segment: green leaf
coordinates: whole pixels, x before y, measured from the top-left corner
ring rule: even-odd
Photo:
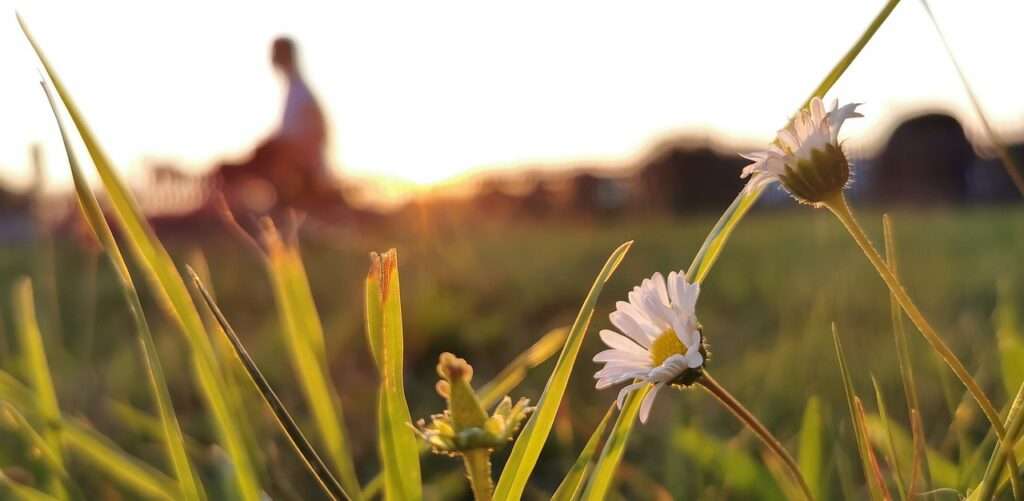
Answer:
[[[815,499],[824,499],[822,490],[823,484],[822,468],[824,455],[823,436],[823,421],[820,401],[817,396],[812,396],[807,400],[801,424],[799,440],[798,459],[801,471]]]
[[[114,170],[111,163],[62,82],[19,16],[21,28],[38,57],[72,120],[86,147],[110,199],[112,206],[132,251],[151,284],[161,305],[181,329],[190,349],[197,380],[224,448],[230,459],[239,491],[243,499],[253,501],[262,498],[257,477],[225,396],[224,380],[202,321],[182,278],[169,254],[156,237],[127,188]]]
[[[324,345],[324,333],[297,245],[284,243],[272,226],[267,226],[263,234],[267,249],[265,264],[273,286],[275,299],[282,326],[282,334],[289,353],[293,368],[297,375],[307,403],[312,411],[314,422],[321,440],[346,492],[356,501],[362,499],[359,481],[355,471],[340,401],[336,398],[337,392],[329,378]]]
[[[600,422],[591,435],[582,451],[552,496],[550,501],[574,501],[579,498],[586,478],[591,466],[592,460],[603,437],[605,429],[610,421],[614,411],[613,407],[609,408]]]
[[[603,287],[632,245],[631,241],[620,245],[610,256],[595,280],[576,318],[550,377],[538,402],[536,409],[518,438],[499,479],[495,492],[495,500],[517,500],[521,498],[526,485],[550,432],[579,351]]]
[[[34,393],[34,408],[45,423],[60,423],[61,413],[46,356],[43,340],[36,317],[32,286],[30,279],[22,278],[16,284],[13,292],[15,321],[22,358],[22,365],[26,371],[29,386]],[[58,467],[63,470],[63,459],[60,453],[60,428],[47,425],[41,434],[54,454],[53,459]],[[59,473],[55,473],[48,477],[47,491],[58,499],[68,499],[68,494]]]
[[[57,122],[69,163],[79,206],[86,221],[93,234],[101,244],[119,280],[122,292],[132,315],[147,377],[157,408],[162,430],[161,438],[176,476],[183,499],[197,501],[206,497],[195,478],[184,447],[183,435],[175,413],[155,344],[138,295],[126,263],[95,196],[87,184],[78,164],[54,99],[48,88],[44,85],[48,100]]]
[[[397,253],[392,249],[382,255],[371,253],[371,265],[366,281],[366,319],[368,339],[381,377],[381,384],[378,406],[378,427],[379,445],[384,476],[384,491],[386,500],[416,501],[422,499],[422,489],[419,459],[419,445],[411,426],[412,422],[405,396],[403,371],[404,351]]]
[[[607,496],[611,487],[641,405],[643,399],[651,389],[652,385],[647,385],[634,391],[627,397],[598,459],[587,483],[586,489],[581,499],[589,501],[601,501]]]

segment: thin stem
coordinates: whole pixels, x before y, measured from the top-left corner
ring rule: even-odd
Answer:
[[[474,449],[462,453],[463,457],[468,479],[470,483],[475,501],[489,501],[492,499],[493,487],[493,483],[491,470],[490,451],[485,449]]]
[[[1020,403],[1024,397],[1024,385],[1021,385],[1010,409],[1007,419],[1007,440],[999,443],[996,448],[977,489],[977,496],[973,499],[987,500],[993,498],[996,492],[1004,467],[1008,463],[1007,455],[1012,453],[1012,446],[1024,427],[1024,413],[1020,407]],[[1015,500],[1020,498],[1015,495]],[[1011,479],[1016,477],[1011,475]]]
[[[813,501],[814,497],[800,470],[796,461],[786,450],[775,436],[747,409],[732,395],[713,378],[705,369],[701,378],[697,381],[723,404],[730,412],[753,432],[757,435],[764,445],[780,459],[797,482],[808,500]]]
[[[853,215],[843,195],[840,193],[832,199],[825,201],[824,205],[840,220],[879,274],[900,306],[930,345],[950,368],[966,388],[991,423],[996,435],[1002,444],[1006,436],[1006,431],[998,412],[981,388],[952,350],[937,333],[914,303],[905,289],[873,245]],[[1010,459],[1011,469],[1016,470],[1016,460]]]

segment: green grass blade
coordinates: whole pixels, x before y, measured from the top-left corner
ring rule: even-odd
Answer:
[[[867,474],[869,482],[872,488],[873,497],[885,501],[891,501],[891,495],[888,490],[887,484],[874,451],[873,445],[868,438],[868,431],[866,425],[866,413],[864,409],[863,404],[859,396],[854,396],[855,416],[855,424],[860,430],[861,436],[865,437],[865,460],[867,467]]]
[[[411,425],[412,421],[405,396],[403,371],[404,353],[399,276],[397,253],[392,249],[382,255],[371,253],[371,264],[366,281],[366,319],[368,339],[380,373],[381,385],[378,406],[378,433],[382,467],[384,476],[384,491],[386,500],[418,501],[422,498],[422,486],[419,459],[420,448]]]
[[[53,97],[48,87],[43,85],[57,123],[68,159],[79,207],[90,229],[103,248],[118,278],[121,289],[132,316],[149,384],[160,417],[164,447],[179,483],[180,492],[184,500],[198,501],[206,497],[195,478],[185,450],[183,436],[173,406],[155,344],[138,295],[126,263],[95,196],[87,184],[78,164]]]
[[[909,450],[912,446],[912,434],[898,423],[891,420],[884,424],[879,416],[872,414],[867,416],[865,424],[868,432],[868,440],[877,447],[884,447],[891,439],[896,446],[897,450]],[[929,474],[934,481],[936,488],[955,488],[959,482],[959,467],[937,450],[927,448]]]
[[[284,243],[271,226],[264,232],[267,249],[265,264],[273,286],[275,299],[282,325],[282,334],[290,356],[293,368],[297,375],[307,403],[312,411],[314,423],[327,456],[332,463],[346,492],[356,501],[363,499],[349,446],[348,432],[345,428],[344,415],[336,390],[329,380],[324,347],[324,333],[297,245]]]
[[[303,434],[245,348],[222,312],[195,272],[190,269],[193,281],[206,304],[231,342],[236,354],[266,403],[271,410],[285,434],[306,466],[320,484],[326,494],[335,500],[351,499],[331,473],[329,469]]]
[[[29,386],[34,393],[35,409],[45,423],[60,423],[61,413],[47,360],[42,336],[36,318],[32,284],[27,278],[22,278],[16,284],[13,292],[15,321],[22,358],[22,363],[29,382]],[[60,452],[60,438],[61,430],[59,426],[47,425],[41,434],[53,452],[56,463],[62,471],[64,462]],[[48,476],[47,491],[58,499],[68,499],[68,494],[59,473]]]
[[[620,245],[610,256],[595,280],[576,318],[550,377],[538,402],[537,407],[516,442],[499,479],[495,492],[495,500],[511,500],[520,499],[550,432],[574,365],[599,297],[604,285],[618,266],[632,245],[631,241]]]
[[[569,332],[569,328],[561,327],[549,331],[530,347],[519,355],[511,362],[496,376],[479,390],[479,396],[482,406],[489,408],[519,385],[526,376],[527,371],[543,363],[547,360],[563,346]]]
[[[0,495],[4,499],[14,501],[55,501],[58,499],[28,486],[14,482],[0,470]]]
[[[801,471],[815,499],[824,499],[822,490],[823,486],[822,470],[824,454],[823,435],[823,420],[820,399],[816,396],[811,396],[806,404],[800,428],[798,459]],[[789,478],[788,474],[784,478]]]
[[[246,501],[255,501],[261,498],[261,493],[252,463],[233,418],[225,394],[224,381],[200,316],[173,261],[148,224],[128,190],[113,168],[111,163],[60,79],[19,16],[21,28],[38,57],[72,120],[88,151],[110,199],[116,216],[125,233],[130,247],[149,280],[161,304],[180,327],[190,347],[197,379],[217,431],[232,465],[239,493]]]
[[[895,481],[899,498],[904,501],[908,500],[906,481],[901,464],[899,460],[899,452],[896,447],[892,432],[888,427],[889,420],[886,405],[879,385],[876,379],[872,375],[872,382],[879,414],[885,429],[886,434],[889,438],[884,447],[880,447],[884,454],[888,463],[892,468],[896,476]]]
[[[550,501],[574,501],[579,498],[593,459],[597,452],[597,447],[601,442],[607,425],[611,420],[614,410],[610,407],[591,435],[582,451],[552,496]]]
[[[651,389],[652,385],[648,385],[635,391],[626,399],[600,455],[588,480],[586,488],[581,499],[589,501],[599,501],[604,499],[608,494],[612,486],[615,476],[641,405],[643,399]]]
[[[783,469],[779,476],[780,482],[775,481],[770,472],[758,462],[757,457],[749,452],[739,441],[718,439],[694,425],[678,426],[671,434],[671,443],[673,451],[696,465],[702,473],[708,475],[722,486],[724,499],[749,499],[772,500],[783,499],[778,487],[794,483],[789,473]],[[794,486],[796,495],[793,499],[802,499],[803,495],[798,487]],[[775,458],[770,453],[763,456],[766,458]],[[766,459],[765,464],[770,464],[771,459]]]
[[[982,126],[989,140],[995,148],[1005,170],[1020,193],[1024,196],[1024,177],[1020,166],[1009,152],[1005,142],[993,128],[977,97],[955,55],[932,10],[927,0],[920,0],[947,54],[957,73]]]
[[[905,331],[903,313],[894,295],[890,294],[890,309],[899,370],[909,417],[911,421],[913,461],[909,472],[910,478],[907,490],[910,495],[929,490],[930,480],[927,465],[921,464],[927,462],[926,445],[923,429],[923,425],[920,421],[920,406],[911,357],[908,338]],[[887,213],[882,216],[886,261],[895,276],[899,277],[898,266],[898,258],[892,222]]]
[[[75,421],[71,421],[64,431],[62,438],[65,449],[92,464],[122,485],[147,498],[170,500],[182,499],[177,489],[177,483],[171,478],[124,452],[106,438]]]
[[[864,434],[865,428],[861,419],[862,414],[858,408],[859,398],[853,385],[837,328],[833,322],[832,329],[835,350],[848,407],[858,452],[863,472],[871,489],[871,499],[878,499],[882,496],[873,480],[873,468],[871,464],[871,453],[869,449],[871,445]]]
[[[715,224],[696,255],[687,272],[687,279],[692,282],[702,283],[719,256],[728,240],[738,224],[756,202],[763,190],[752,192],[742,190]],[[856,58],[882,25],[900,0],[889,0],[883,7],[855,43],[830,71],[801,106],[801,109],[806,107],[814,97],[822,97],[827,93]]]

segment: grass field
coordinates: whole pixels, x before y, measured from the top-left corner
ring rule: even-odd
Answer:
[[[449,350],[473,362],[481,384],[547,331],[571,323],[591,279],[611,250],[624,240],[637,241],[602,296],[542,461],[527,493],[540,500],[558,484],[616,392],[593,390],[591,357],[600,349],[595,331],[610,327],[606,314],[630,287],[652,272],[685,269],[714,219],[696,218],[479,226],[426,222],[407,229],[375,233],[303,234],[302,253],[324,326],[330,374],[343,399],[359,476],[364,482],[377,472],[374,428],[376,375],[363,332],[362,284],[371,249],[399,248],[405,328],[406,390],[413,419],[440,411],[443,404],[433,391],[437,353]],[[871,376],[878,378],[891,418],[906,422],[886,288],[835,220],[823,211],[755,211],[741,225],[703,287],[697,311],[713,351],[708,368],[794,451],[809,397],[819,396],[827,436],[821,468],[827,492],[857,492],[860,476],[830,330],[836,322],[860,395],[872,395]],[[4,330],[0,367],[18,376],[26,369],[14,364],[8,292],[16,277],[33,271],[41,324],[62,409],[66,415],[81,416],[130,453],[158,466],[165,463],[158,443],[124,409],[126,404],[152,412],[127,309],[106,260],[58,236],[53,242],[10,246],[1,250]],[[1024,296],[1024,211],[1016,206],[965,210],[940,209],[893,212],[901,275],[919,305],[996,402],[1009,402],[995,337],[999,317],[1007,329]],[[783,496],[760,462],[755,441],[703,391],[662,395],[648,424],[637,426],[619,476],[621,494],[632,500],[667,494],[680,499],[774,499]],[[194,241],[167,240],[178,264],[207,262],[219,303],[285,402],[308,430],[309,414],[286,356],[270,286],[261,261],[238,241],[226,238]],[[971,403],[954,414],[963,390],[913,330],[909,330],[929,445],[954,463],[971,454],[986,432],[984,418]],[[192,380],[185,347],[147,289],[139,285],[179,416],[204,477],[216,475],[216,456],[207,445],[215,440]],[[265,451],[263,474],[274,498],[301,499],[313,492],[314,485],[276,433],[273,420],[252,392],[245,403]],[[462,477],[455,462],[433,456],[423,462],[426,482]],[[536,369],[513,394],[537,399],[550,371],[550,362]],[[880,212],[865,211],[861,217],[877,243],[881,243]],[[25,449],[5,440],[3,463],[20,464]],[[94,493],[113,488],[97,477],[86,486]],[[227,366],[242,380],[244,376],[230,353]]]

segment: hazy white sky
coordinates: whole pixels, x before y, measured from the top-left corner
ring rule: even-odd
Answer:
[[[833,0],[662,2],[523,1],[502,3],[470,1],[397,2],[379,1],[205,2],[15,1],[0,14],[0,175],[12,181],[26,178],[29,143],[43,143],[52,184],[67,184],[66,164],[57,132],[38,85],[38,66],[17,27],[13,12],[16,7],[36,35],[120,170],[137,176],[147,160],[167,160],[193,172],[241,154],[278,124],[283,90],[267,62],[270,40],[288,33],[298,40],[308,78],[333,123],[332,161],[341,173],[401,182],[428,183],[446,180],[475,170],[568,163],[624,163],[670,133],[691,133],[749,145],[767,142],[878,11],[884,1]],[[865,102],[865,119],[849,122],[850,147],[870,151],[905,114],[924,107],[949,110],[965,121],[970,134],[978,130],[963,90],[919,1],[905,0],[831,93],[839,99]],[[1024,66],[1019,63],[1024,2],[1017,0],[935,0],[932,6],[996,127],[1005,134],[1024,132]]]

